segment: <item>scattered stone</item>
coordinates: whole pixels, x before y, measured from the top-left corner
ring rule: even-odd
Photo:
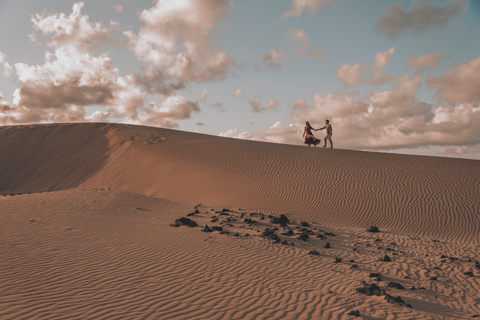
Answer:
[[[289,244],[287,240],[285,240],[281,243],[284,245],[288,245]]]
[[[327,248],[331,248],[330,244],[331,243],[327,242],[324,247]]]
[[[317,234],[316,237],[323,240],[323,239],[327,239],[326,238],[325,236],[321,234]]]
[[[223,230],[219,233],[222,234],[230,234],[230,232],[225,230]]]
[[[209,233],[213,232],[213,231],[207,224],[202,231],[205,232]]]
[[[352,259],[353,260],[350,260],[348,261],[352,263],[356,261]]]
[[[279,218],[277,218],[273,216],[270,215],[269,217],[272,221],[272,223],[279,224],[282,226],[286,227],[288,223],[290,223],[289,219],[283,214],[281,214]]]
[[[325,235],[327,236],[331,236],[336,237],[336,235],[335,234],[330,232],[326,232]]]
[[[471,272],[464,272],[463,274],[467,276],[473,277],[475,275]]]
[[[212,229],[212,231],[221,231],[219,232],[223,231],[223,227],[219,226],[213,226]]]
[[[437,277],[436,277],[433,276],[428,279],[431,281],[437,281],[438,280]]]
[[[363,282],[363,287],[357,288],[355,289],[357,293],[365,294],[369,296],[375,295],[376,296],[380,296],[382,292],[382,290],[374,283],[369,284],[365,282]]]
[[[255,224],[258,222],[249,218],[245,218],[244,221],[246,223],[251,224],[249,225]]]
[[[222,212],[231,212],[231,210],[227,209],[223,208],[225,209],[222,209]]]
[[[480,270],[480,264],[477,260],[475,263],[475,268]]]
[[[370,273],[369,277],[372,278],[380,277],[382,275],[378,273]]]
[[[350,315],[356,317],[360,317],[361,315],[361,313],[357,310],[353,310],[351,311],[346,315]]]
[[[377,233],[381,231],[377,228],[379,227],[373,226],[372,226],[367,230],[368,232]]]
[[[289,236],[293,236],[295,235],[293,231],[290,229],[286,232],[284,233],[282,233],[282,235]]]
[[[391,258],[387,255],[385,255],[382,261],[387,262],[391,262]]]
[[[299,241],[300,240],[307,241],[309,237],[308,233],[304,231],[298,236]]]
[[[315,250],[311,250],[313,251],[309,251],[308,254],[313,255],[317,255],[317,256],[321,254],[317,251]]]
[[[301,221],[301,226],[308,227],[310,226],[308,222],[303,221],[302,223]]]
[[[400,305],[400,306],[405,305],[410,308],[411,308],[411,306],[410,304],[406,304],[404,300],[400,297],[399,296],[395,297],[385,293],[385,300],[387,300],[387,302]]]
[[[194,221],[188,218],[181,217],[183,218],[177,219],[175,221],[175,226],[179,227],[185,225],[185,226],[194,227],[198,226],[198,224]]]
[[[334,263],[341,263],[342,261],[342,259],[337,257],[335,257],[335,259]]]
[[[387,287],[393,288],[401,290],[404,290],[405,289],[404,286],[398,283],[394,282],[389,282],[387,285]]]
[[[413,286],[409,289],[412,290],[416,290],[416,288],[417,287]]]
[[[440,259],[441,258],[442,259],[449,258],[445,255],[441,255]]]
[[[271,235],[275,234],[275,230],[270,228],[266,228],[262,233],[262,236],[266,237],[270,237]]]
[[[225,212],[220,212],[219,215],[224,216],[228,216],[229,214]]]
[[[355,264],[356,265],[352,265],[351,268],[357,268],[359,267]]]
[[[31,219],[28,221],[32,223],[35,222],[37,221],[34,219]]]
[[[377,242],[381,242],[382,240],[378,238],[373,241]]]
[[[235,234],[233,235],[237,237],[241,235],[239,233],[235,233]]]

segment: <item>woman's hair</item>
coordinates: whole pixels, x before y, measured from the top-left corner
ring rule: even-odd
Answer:
[[[307,121],[306,120],[306,125],[309,126],[311,126],[309,122]]]

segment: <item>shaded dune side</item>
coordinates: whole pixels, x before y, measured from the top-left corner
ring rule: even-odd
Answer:
[[[294,218],[332,225],[363,228],[374,224],[385,230],[456,240],[480,243],[480,161],[341,150],[331,150],[230,139],[164,129],[123,125],[102,125],[109,130],[91,130],[92,124],[73,124],[73,125],[39,126],[30,129],[44,131],[65,130],[75,137],[74,131],[93,131],[90,137],[84,136],[84,149],[97,165],[94,170],[83,172],[90,164],[72,168],[73,172],[63,177],[85,177],[75,181],[51,182],[46,178],[42,181],[44,190],[77,186],[87,188],[110,188],[160,197],[179,202],[194,204],[200,203],[216,206],[251,208],[291,214]],[[20,189],[40,183],[40,178],[32,182],[13,179],[9,187]],[[108,148],[96,141],[105,139],[105,133],[108,140]],[[48,161],[38,158],[38,170]],[[96,151],[91,153],[90,146]]]

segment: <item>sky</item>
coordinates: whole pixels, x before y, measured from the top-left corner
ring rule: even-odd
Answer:
[[[333,128],[333,140],[336,148],[480,159],[480,0],[226,0],[87,0],[83,1],[57,0],[0,0],[0,125],[39,123],[100,121],[154,126],[235,138],[303,145],[302,133],[306,120],[319,129],[328,118]],[[314,134],[322,139],[325,131],[319,131]]]

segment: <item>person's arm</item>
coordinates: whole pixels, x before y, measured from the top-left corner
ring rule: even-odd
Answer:
[[[305,128],[302,136],[303,138],[305,136],[305,132],[306,130]]]
[[[326,128],[326,126],[323,127],[316,130],[322,130]]]

